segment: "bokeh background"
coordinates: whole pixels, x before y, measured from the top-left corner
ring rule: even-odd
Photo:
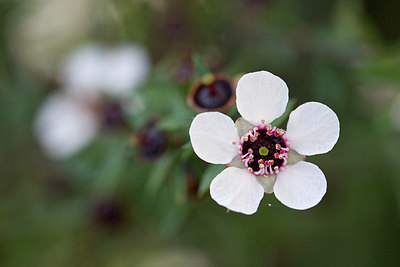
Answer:
[[[201,0],[187,1],[147,0],[1,0],[0,9],[0,266],[396,266],[400,264],[400,134],[400,1],[346,0],[235,0],[227,1]],[[319,205],[306,211],[291,210],[278,202],[272,194],[264,197],[257,213],[251,216],[230,212],[215,203],[208,194],[208,182],[225,166],[209,166],[194,154],[189,143],[188,128],[197,111],[187,104],[187,94],[206,69],[235,79],[244,73],[259,70],[269,70],[287,81],[294,107],[307,101],[317,101],[327,104],[338,114],[341,124],[340,139],[331,153],[308,158],[323,170],[328,180],[328,191]],[[113,48],[123,43],[135,43],[147,51],[150,66],[146,78],[126,100],[133,105],[133,111],[124,113],[122,127],[103,127],[94,140],[84,148],[68,158],[54,159],[43,149],[35,125],[39,111],[47,98],[65,85],[59,77],[60,68],[74,49],[91,41]],[[224,112],[236,119],[239,115],[233,106]]]

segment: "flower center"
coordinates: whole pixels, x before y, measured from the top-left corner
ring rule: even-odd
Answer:
[[[264,147],[264,146],[259,149],[259,154],[263,156],[267,156],[269,151],[266,147]]]
[[[241,141],[240,139],[239,153],[246,168],[252,173],[256,175],[270,175],[279,173],[286,165],[289,148],[287,140],[285,136],[286,132],[282,129],[269,125],[261,124],[242,136]]]

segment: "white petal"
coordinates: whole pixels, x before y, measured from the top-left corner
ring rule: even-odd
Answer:
[[[285,82],[280,78],[267,71],[260,71],[246,74],[238,81],[236,92],[237,96],[237,109],[244,119],[256,125],[260,124],[263,119],[267,124],[279,117],[284,113],[288,100],[288,88]]]
[[[325,105],[317,102],[308,102],[300,106],[291,113],[287,125],[287,137],[290,143],[290,147],[292,148],[302,155],[312,155],[325,153],[331,150],[338,140],[340,127],[338,118],[334,111]]]
[[[35,123],[35,134],[46,152],[52,159],[63,159],[73,155],[90,143],[97,133],[99,128],[99,124],[95,115],[83,107],[72,98],[64,94],[58,93],[47,98],[39,111]]]
[[[227,164],[238,154],[237,151],[239,137],[234,123],[230,117],[218,112],[206,112],[197,115],[194,119],[189,130],[190,137],[193,148],[196,154],[202,159],[207,162],[217,164]],[[232,143],[236,141],[236,145]]]
[[[90,43],[79,47],[74,51],[71,54],[66,61],[62,70],[61,78],[70,93],[80,96],[95,95],[99,94],[104,78],[104,48],[101,44]]]
[[[150,59],[145,49],[137,45],[126,45],[114,49],[110,49],[105,56],[105,68],[103,76],[104,80],[103,88],[105,92],[113,96],[122,97],[127,96],[141,84],[142,84],[147,77],[150,69]]]
[[[212,198],[219,204],[233,211],[243,213],[249,215],[255,213],[264,194],[264,187],[258,183],[256,177],[250,173],[245,169],[241,169],[233,167],[229,167],[221,172],[220,174],[215,177],[210,186],[210,193]]]
[[[299,162],[294,165],[288,165],[287,169],[278,174],[277,177],[274,188],[274,192],[277,199],[287,206],[294,209],[302,210],[310,208],[319,203],[326,192],[327,186],[327,182],[323,173],[316,165],[308,162]]]

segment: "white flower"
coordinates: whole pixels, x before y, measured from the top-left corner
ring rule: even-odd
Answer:
[[[103,123],[114,119],[118,119],[119,105],[125,109],[132,103],[122,102],[146,79],[150,66],[149,57],[143,49],[136,45],[126,45],[108,49],[99,44],[87,44],[77,49],[67,60],[62,71],[62,80],[64,87],[48,97],[40,108],[34,123],[34,132],[48,156],[57,160],[68,158],[87,146],[97,136]],[[108,103],[101,103],[101,94],[106,94],[119,101]],[[133,100],[140,109],[140,98],[136,97]]]
[[[47,98],[41,107],[35,121],[34,130],[38,139],[48,156],[54,159],[63,159],[73,155],[89,144],[96,136],[100,128],[100,122],[94,111],[83,105],[76,99],[62,92],[57,92]]]
[[[290,114],[286,131],[272,126],[269,124],[284,113],[288,100],[288,88],[282,79],[266,71],[260,71],[246,74],[239,80],[236,91],[237,95],[237,108],[243,118],[238,119],[235,125],[231,118],[219,112],[207,112],[199,114],[194,118],[189,131],[191,142],[195,152],[204,161],[215,164],[230,164],[227,168],[214,178],[210,186],[211,197],[219,204],[233,211],[249,214],[255,213],[264,194],[274,192],[277,199],[290,208],[302,210],[310,208],[318,204],[326,192],[327,184],[324,174],[316,165],[308,162],[300,161],[305,155],[309,156],[328,152],[332,149],[339,137],[339,121],[335,113],[325,105],[317,102],[309,102],[301,105]]]
[[[104,93],[114,97],[125,97],[130,95],[138,86],[144,82],[150,70],[150,61],[148,55],[144,49],[138,45],[132,44],[121,45],[113,48],[106,48],[103,44],[91,43],[80,47],[73,52],[67,59],[61,74],[61,79],[67,87],[72,90],[72,93],[81,95]]]

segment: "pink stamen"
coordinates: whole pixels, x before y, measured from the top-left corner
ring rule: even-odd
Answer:
[[[251,130],[241,137],[239,144],[238,153],[241,157],[243,163],[250,172],[255,175],[268,175],[280,173],[284,169],[287,164],[288,160],[287,160],[289,148],[287,139],[283,137],[286,135],[286,131],[271,125],[262,123]],[[268,147],[272,153],[265,155],[261,155],[258,150],[262,147]],[[279,137],[281,141],[276,141],[275,137]],[[258,152],[255,155],[253,149]]]

